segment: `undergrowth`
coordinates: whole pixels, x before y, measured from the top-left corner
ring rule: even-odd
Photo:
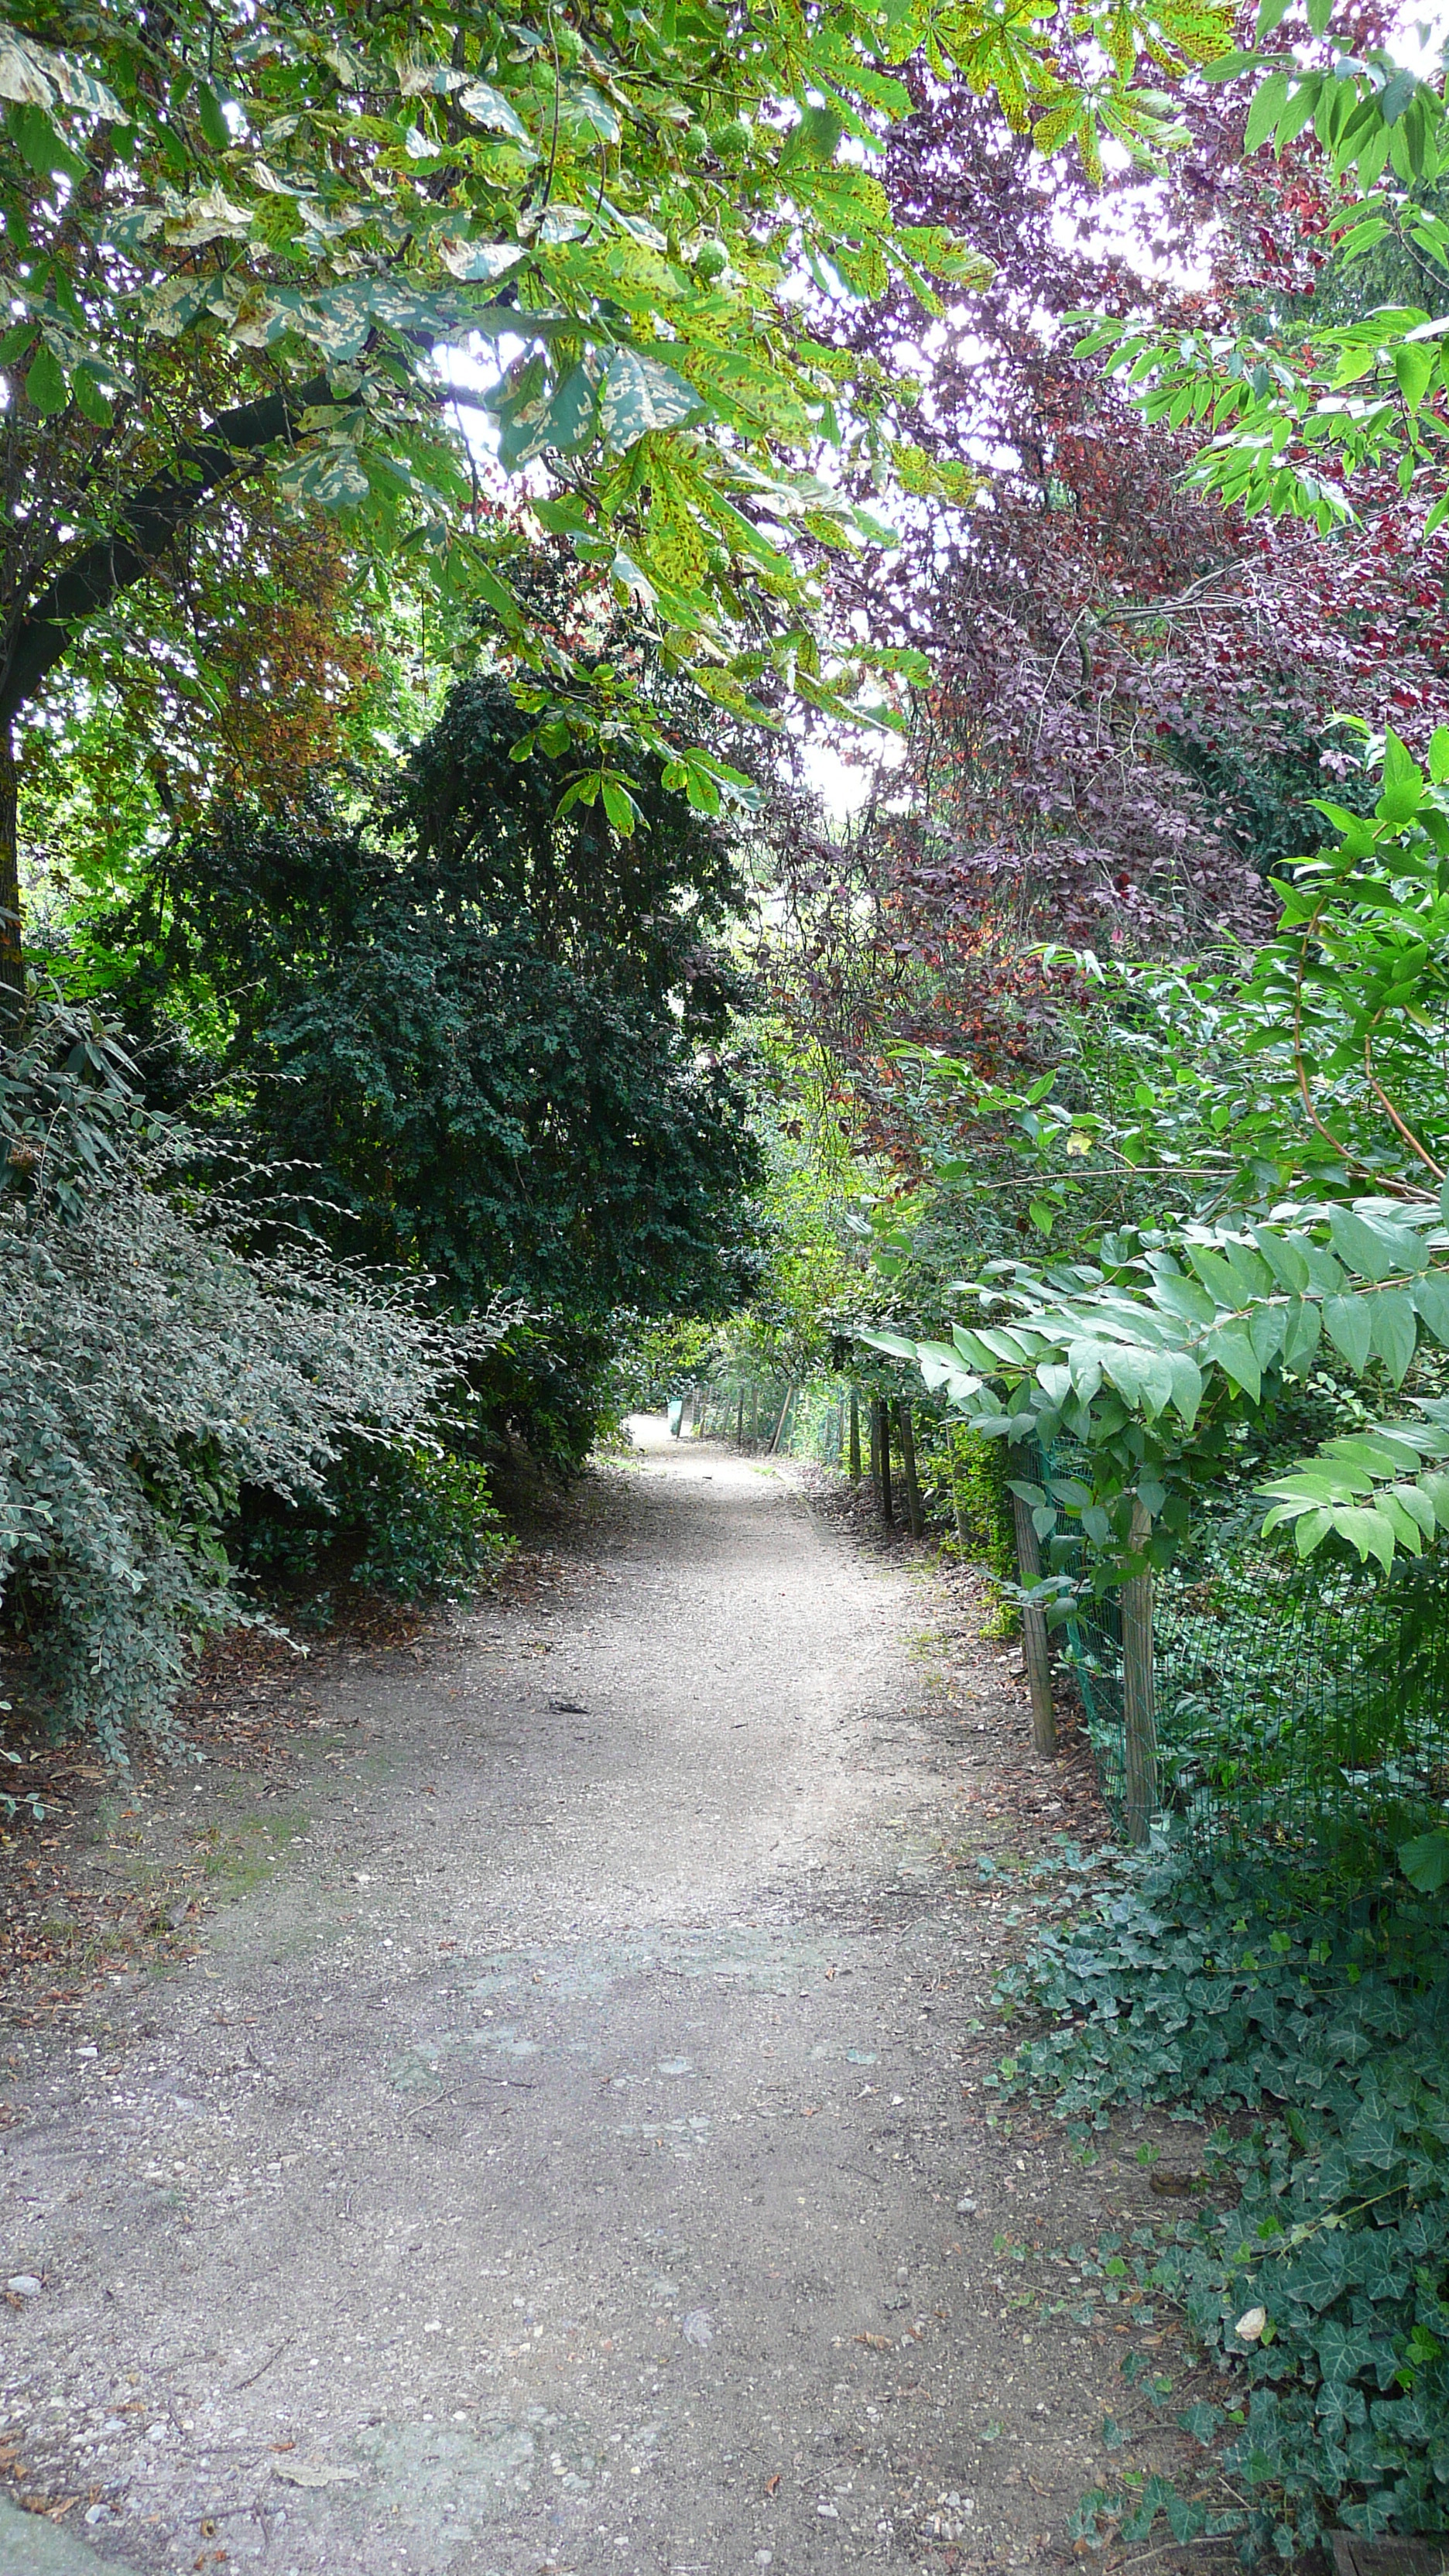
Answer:
[[[1020,1633],[1020,1606],[1014,1595],[1018,1574],[1015,1533],[1009,1484],[1010,1456],[1002,1443],[984,1440],[962,1425],[935,1425],[927,1414],[918,1425],[921,1476],[928,1509],[948,1508],[954,1520],[954,1536],[947,1538],[943,1552],[975,1565],[988,1581],[980,1633],[986,1638],[1005,1638]]]
[[[1366,2532],[1441,2530],[1449,2519],[1449,1915],[1441,1902],[1417,1900],[1305,1922],[1271,1886],[1253,1888],[1175,1857],[1114,1855],[1096,1864],[1068,1858],[1050,1922],[1000,1984],[1000,2002],[1024,2033],[998,2074],[1005,2088],[1049,2097],[1084,2142],[1130,2105],[1150,2104],[1219,2120],[1208,2148],[1204,2201],[1136,2265],[1143,2290],[1163,2292],[1184,2310],[1193,2339],[1225,2376],[1224,2405],[1198,2404],[1177,2419],[1204,2454],[1188,2490],[1158,2475],[1134,2490],[1095,2489],[1078,2507],[1075,2538],[1145,2540],[1163,2515],[1175,2541],[1232,2530],[1245,2565],[1268,2553],[1292,2559],[1333,2523]]]

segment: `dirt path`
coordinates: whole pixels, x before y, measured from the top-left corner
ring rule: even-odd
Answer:
[[[1072,2177],[1061,2144],[990,2129],[970,2034],[984,2001],[991,1910],[941,1863],[1002,1737],[1023,1741],[1020,1691],[994,1656],[943,1695],[943,1646],[908,1650],[933,1608],[902,1563],[863,1558],[776,1471],[644,1427],[642,1459],[595,1482],[567,1541],[555,1595],[522,1612],[484,1605],[422,1659],[394,1656],[316,1685],[330,1724],[291,1810],[286,1862],[211,1918],[198,1959],[27,2041],[3,2135],[6,2269],[44,2283],[0,2308],[0,2459],[30,2498],[76,2499],[58,2525],[0,2508],[3,2570],[118,2563],[144,2572],[258,2565],[270,2576],[540,2576],[747,2576],[917,2560],[941,2567],[1050,2564],[1069,2508],[1101,2463],[1095,2440],[1121,2347],[1017,2304],[1010,2246],[1091,2225],[1112,2185]]]

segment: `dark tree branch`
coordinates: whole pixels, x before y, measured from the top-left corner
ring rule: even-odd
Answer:
[[[0,675],[0,738],[69,648],[75,626],[106,608],[115,597],[153,571],[171,544],[242,460],[292,435],[303,412],[333,399],[325,376],[291,392],[280,392],[224,413],[179,450],[177,466],[163,470],[125,505],[117,532],[86,547],[35,600],[10,635]]]

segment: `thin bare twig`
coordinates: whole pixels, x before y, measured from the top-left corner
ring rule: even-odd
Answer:
[[[285,2350],[296,2341],[295,2335],[289,2335],[280,2342],[252,2374],[238,2383],[226,2393],[234,2395],[254,2386]]]

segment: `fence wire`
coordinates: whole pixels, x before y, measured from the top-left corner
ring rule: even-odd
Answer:
[[[1360,1885],[1392,1870],[1397,1847],[1442,1823],[1449,1806],[1449,1557],[1437,1550],[1386,1571],[1298,1562],[1270,1548],[1251,1549],[1207,1573],[1171,1572],[1155,1581],[1152,1625],[1159,1810],[1178,1835],[1206,1855],[1219,1850]],[[1069,1625],[1065,1659],[1078,1685],[1104,1795],[1121,1821],[1126,1787],[1121,1620],[1116,1600],[1106,1599]]]
[[[1158,1816],[1199,1853],[1301,1871],[1304,1885],[1367,1887],[1394,1874],[1398,1846],[1443,1824],[1449,1809],[1449,1549],[1434,1548],[1387,1571],[1318,1559],[1302,1564],[1286,1549],[1263,1545],[1243,1521],[1207,1520],[1189,1559],[1152,1585],[1152,1655]],[[849,1388],[838,1377],[793,1384],[783,1378],[723,1380],[696,1392],[692,1427],[745,1449],[844,1466],[849,1440]],[[1058,1658],[1076,1684],[1104,1797],[1120,1826],[1128,1820],[1121,1602],[1111,1594],[1081,1607],[1058,1637]],[[1019,1468],[1033,1483],[1073,1472],[1079,1461],[1061,1449],[1050,1459],[1018,1453]],[[863,1465],[869,1462],[867,1403],[859,1399]]]
[[[698,1390],[689,1425],[699,1436],[726,1439],[751,1452],[789,1456],[837,1466],[845,1462],[848,1440],[848,1390],[839,1379],[827,1378],[796,1383],[781,1379],[722,1379]]]

